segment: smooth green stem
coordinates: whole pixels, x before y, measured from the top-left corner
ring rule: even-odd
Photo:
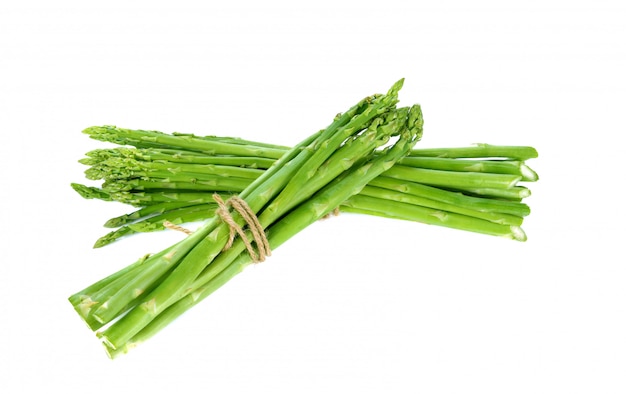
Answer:
[[[227,177],[234,177],[250,179],[255,179],[263,173],[263,170],[259,169],[229,165],[201,164],[197,164],[161,162],[145,162],[136,161],[135,165],[140,169],[161,174],[178,174],[182,173],[191,174],[198,174],[217,175]]]
[[[251,179],[236,178],[214,177],[207,176],[202,179],[189,178],[183,175],[167,179],[152,178],[149,180],[138,179],[111,181],[103,182],[102,189],[112,195],[115,193],[127,191],[129,192],[136,191],[165,190],[169,189],[176,190],[183,190],[192,192],[196,191],[227,192],[238,192],[243,190],[251,183]]]
[[[103,226],[107,228],[116,228],[134,222],[138,220],[147,218],[158,214],[162,214],[168,211],[180,208],[192,206],[197,204],[185,202],[171,202],[158,204],[147,206],[133,212],[109,219]]]
[[[447,227],[485,234],[504,237],[521,241],[526,241],[526,236],[519,226],[513,225],[501,224],[478,218],[431,208],[398,202],[393,202],[361,195],[358,195],[345,202],[342,207],[343,211],[348,212],[366,214],[390,218],[414,221],[422,223]]]
[[[248,140],[237,137],[210,136],[194,136],[197,138],[207,139],[212,140],[216,139],[224,143],[228,143],[235,144],[252,146],[257,147],[270,148],[276,150],[283,150],[285,152],[292,148],[286,146],[262,142]],[[173,135],[190,135],[190,134],[174,132]]]
[[[524,146],[508,146],[484,144],[477,144],[470,147],[446,148],[435,148],[417,149],[412,151],[409,156],[431,157],[452,158],[493,158],[498,157],[524,161],[529,159],[539,157],[536,148]]]
[[[521,180],[521,176],[505,174],[479,173],[471,172],[462,172],[435,170],[419,168],[414,168],[401,165],[397,165],[384,173],[384,176],[402,180],[425,184],[433,186],[443,186],[447,188],[461,190],[480,188],[501,188],[506,189],[511,188]]]
[[[520,201],[525,198],[529,197],[532,194],[528,188],[521,186],[517,186],[506,189],[504,188],[490,188],[486,187],[482,188],[468,188],[464,190],[471,194],[478,196],[483,196],[487,197],[496,198],[508,199],[514,201]]]
[[[181,192],[175,191],[165,191],[157,190],[159,191],[137,192],[126,192],[111,193],[112,200],[136,206],[148,206],[158,204],[177,202],[185,202],[191,204],[195,203],[196,204],[207,203],[213,201],[212,194],[205,192],[189,192],[185,191]],[[229,193],[220,193],[224,197],[228,199]]]
[[[91,151],[86,154],[87,158],[79,160],[82,163],[88,165],[96,165],[112,158],[128,158],[140,161],[194,164],[199,165],[205,165],[209,164],[253,168],[257,168],[268,169],[275,161],[275,159],[261,157],[239,156],[209,155],[197,152],[179,149],[151,148],[114,148],[112,149],[99,149]]]
[[[456,159],[432,157],[407,157],[398,162],[399,164],[407,167],[460,172],[471,172],[515,175],[521,177],[523,181],[534,181],[538,180],[538,175],[521,161],[513,160],[486,160],[464,159]]]

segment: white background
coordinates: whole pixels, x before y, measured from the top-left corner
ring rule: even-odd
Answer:
[[[626,393],[626,269],[624,265],[623,144],[626,85],[626,6],[620,1],[393,1],[315,2],[304,7],[285,1],[184,2],[60,2],[2,2],[0,9],[0,200],[2,208],[0,283],[0,392],[12,393],[60,390],[65,393],[153,392],[274,393],[345,392],[443,393]],[[236,136],[291,145],[328,124],[333,116],[367,95],[384,91],[400,77],[406,78],[400,104],[421,103],[426,118],[422,147],[457,146],[478,142],[533,145],[541,154],[529,164],[542,176],[528,201],[534,211],[523,225],[530,239],[524,243],[411,223],[346,215],[313,225],[280,248],[266,263],[251,267],[154,338],[128,354],[111,362],[65,298],[147,252],[155,252],[183,236],[172,232],[135,237],[103,249],[91,250],[92,242],[106,232],[101,223],[128,210],[125,206],[81,199],[68,184],[85,181],[78,160],[88,150],[104,146],[80,133],[87,126],[109,124],[126,127]]]

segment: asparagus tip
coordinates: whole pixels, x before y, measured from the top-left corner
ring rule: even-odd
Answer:
[[[111,201],[110,195],[106,192],[100,189],[93,187],[91,187],[76,183],[70,183],[71,187],[82,197],[86,199],[100,199],[106,201]]]
[[[397,97],[398,93],[401,89],[403,86],[404,82],[404,78],[401,78],[401,79],[394,83],[387,93],[388,96],[393,97]]]
[[[83,130],[82,129],[82,133],[91,136],[98,134],[101,130],[101,126],[91,126],[89,127],[88,127]]]
[[[94,243],[93,248],[96,249],[110,244],[114,242],[118,237],[117,235],[118,235],[116,231],[113,231],[101,237]]]
[[[122,216],[118,217],[112,218],[106,221],[103,226],[106,228],[116,228],[120,227],[125,224],[126,224],[125,216]]]

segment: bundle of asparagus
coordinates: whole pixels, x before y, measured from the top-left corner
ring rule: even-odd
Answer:
[[[174,319],[224,284],[250,263],[261,261],[274,249],[311,224],[335,210],[411,220],[523,240],[527,239],[520,227],[530,208],[520,201],[529,195],[529,190],[517,183],[538,179],[524,161],[537,155],[533,148],[483,145],[465,148],[413,150],[413,145],[421,137],[423,121],[420,106],[396,108],[401,79],[384,95],[371,95],[336,117],[330,125],[291,148],[233,138],[195,136],[105,127],[88,128],[85,132],[93,138],[133,147],[96,150],[88,153],[83,163],[88,165],[87,178],[105,180],[101,187],[73,186],[83,197],[128,203],[141,209],[109,220],[107,226],[120,228],[99,240],[95,246],[103,246],[128,233],[162,229],[165,221],[177,223],[206,220],[205,224],[181,241],[153,255],[148,256],[71,296],[70,301],[78,313],[102,341],[110,357],[114,357],[153,335]]]

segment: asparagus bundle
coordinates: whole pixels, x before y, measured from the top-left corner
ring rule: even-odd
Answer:
[[[168,222],[174,224],[205,220],[211,218],[217,208],[209,192],[232,194],[240,192],[275,161],[271,156],[277,151],[287,152],[286,147],[221,137],[199,137],[189,134],[168,135],[152,131],[129,130],[106,126],[87,128],[86,133],[97,139],[135,145],[134,149],[124,148],[100,149],[89,152],[81,162],[91,166],[85,173],[89,179],[105,181],[99,189],[78,184],[72,185],[83,197],[122,202],[142,207],[137,211],[114,218],[105,223],[105,227],[118,228],[97,240],[94,247],[101,247],[129,234],[163,230]],[[501,236],[523,241],[527,238],[520,226],[531,210],[521,200],[531,194],[528,188],[520,186],[520,182],[532,182],[538,179],[537,174],[525,164],[525,160],[538,156],[534,148],[519,146],[497,146],[482,144],[465,148],[429,149],[414,149],[394,166],[373,180],[357,195],[341,203],[339,211],[365,214],[402,219]],[[210,153],[201,152],[208,141],[221,143],[218,150],[214,147]],[[142,141],[149,138],[153,146],[145,147]],[[196,147],[197,151],[187,150],[191,146]],[[161,139],[158,146],[155,141]]]
[[[265,255],[363,189],[366,185],[408,154],[414,143],[422,136],[422,117],[420,107],[396,108],[397,94],[402,85],[402,80],[392,86],[387,94],[368,97],[335,119],[326,129],[314,134],[283,154],[272,166],[255,179],[226,205],[218,195],[213,198],[220,207],[219,214],[188,237],[158,253],[148,256],[71,296],[70,301],[78,313],[93,330],[99,330],[98,335],[111,357],[127,351],[133,345],[146,339],[232,278],[250,263],[263,260]],[[141,143],[152,148],[161,141],[145,139]],[[391,137],[398,137],[394,144],[381,150]],[[212,153],[208,144],[201,153]]]

